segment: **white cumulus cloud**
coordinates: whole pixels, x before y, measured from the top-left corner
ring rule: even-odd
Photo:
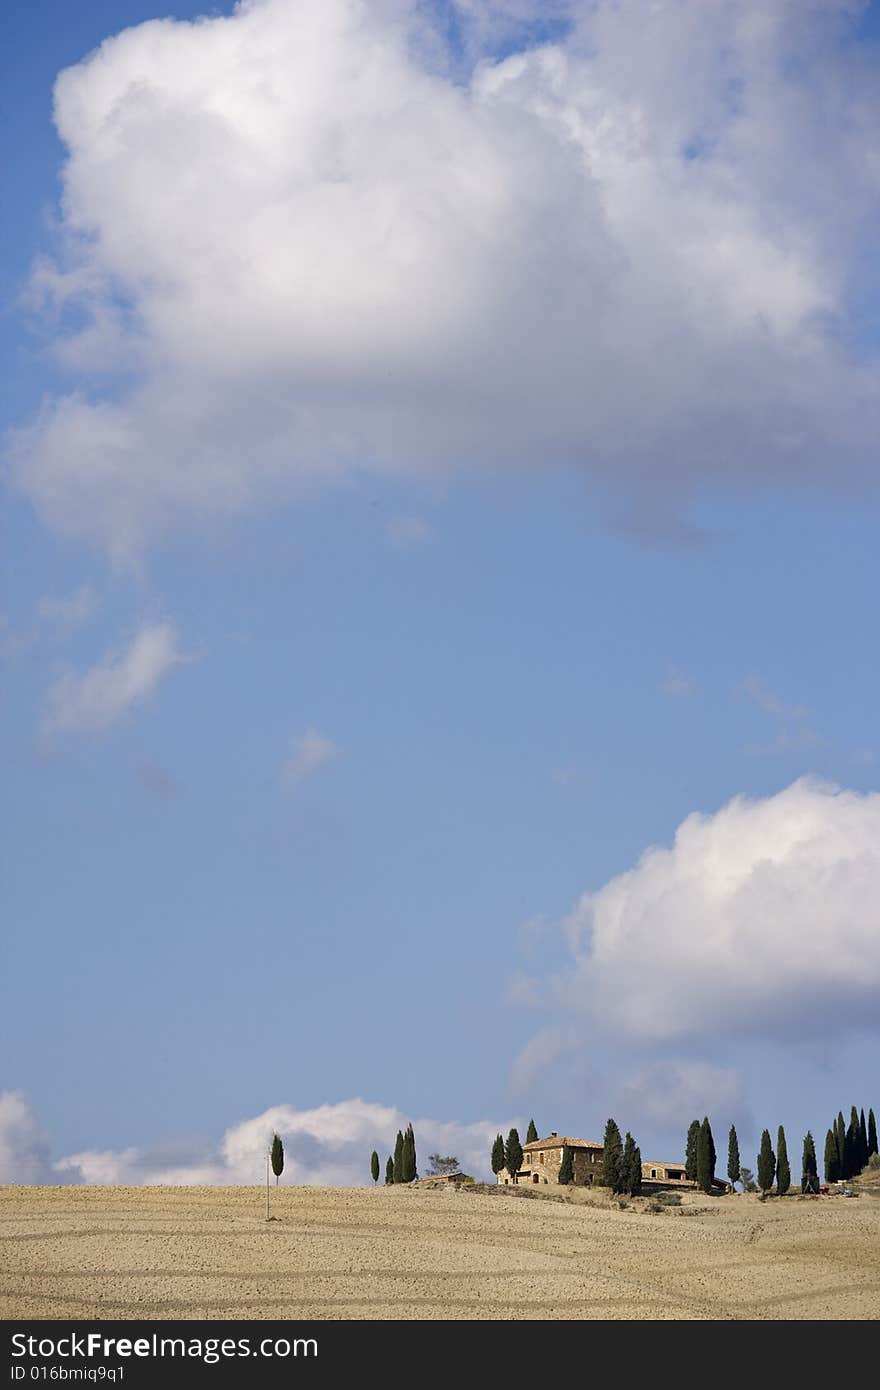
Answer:
[[[10,439],[11,477],[50,524],[100,541],[119,559],[130,559],[159,532],[202,516],[230,516],[356,470],[578,464],[657,511],[697,479],[756,480],[873,474],[880,375],[860,348],[854,268],[870,259],[880,177],[876,142],[880,97],[875,50],[842,41],[856,14],[849,0],[731,0],[646,6],[642,0],[572,0],[571,5],[457,3],[463,62],[431,27],[432,8],[400,0],[243,0],[232,14],[191,21],[152,20],[115,36],[57,78],[54,117],[65,148],[60,248],[34,266],[30,300],[56,316],[55,348],[72,381]],[[550,42],[526,46],[536,24],[565,12],[571,23]]]
[[[766,799],[735,798],[712,815],[693,813],[679,826],[671,848],[648,848],[636,866],[581,899],[566,924],[571,963],[545,987],[544,995],[613,1028],[620,1039],[633,1042],[744,1036],[810,1039],[820,1028],[825,1036],[839,1036],[854,1028],[877,1028],[880,1017],[880,793],[861,794],[811,779],[802,779]]]
[[[178,650],[175,628],[169,622],[143,625],[125,649],[108,655],[100,662],[83,673],[67,672],[56,681],[49,692],[42,731],[45,738],[61,734],[84,734],[101,732],[121,719],[131,707],[149,696],[168,672],[185,659]]]

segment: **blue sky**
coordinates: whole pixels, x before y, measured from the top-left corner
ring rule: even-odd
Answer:
[[[358,1155],[409,1116],[476,1162],[486,1136],[534,1114],[540,1128],[598,1137],[610,1112],[658,1157],[675,1156],[690,1113],[710,1111],[718,1138],[735,1119],[747,1155],[766,1125],[786,1124],[793,1154],[807,1126],[820,1136],[839,1106],[874,1104],[880,957],[876,609],[875,300],[877,12],[730,3],[709,24],[701,7],[672,4],[658,81],[631,7],[560,5],[549,27],[524,3],[512,28],[492,5],[463,6],[446,68],[449,8],[333,5],[261,0],[221,24],[138,29],[84,64],[101,40],[163,14],[147,3],[17,6],[4,74],[9,185],[3,259],[6,468],[3,616],[3,1088],[26,1098],[6,1111],[6,1180],[76,1178],[154,1176],[173,1159],[191,1177],[225,1131],[285,1124],[302,1179],[358,1181]],[[260,44],[306,66],[275,90]],[[746,96],[739,116],[720,97],[732,50]],[[66,147],[51,125],[51,84],[74,64],[61,104]],[[223,1153],[217,1173],[247,1181],[247,1161]],[[803,122],[822,93],[821,149]],[[675,81],[679,62],[702,74],[685,96]]]

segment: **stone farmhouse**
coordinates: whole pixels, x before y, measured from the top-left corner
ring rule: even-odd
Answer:
[[[550,1136],[523,1144],[523,1165],[514,1179],[505,1167],[497,1175],[498,1185],[523,1184],[549,1185],[558,1184],[564,1147],[568,1146],[572,1153],[574,1185],[591,1186],[601,1173],[604,1151],[603,1144],[550,1132]],[[642,1182],[648,1189],[669,1186],[694,1187],[694,1183],[685,1178],[684,1164],[653,1161],[642,1161]]]
[[[515,1179],[516,1183],[557,1184],[565,1145],[572,1151],[574,1182],[578,1185],[591,1185],[601,1170],[604,1151],[602,1143],[558,1135],[553,1131],[547,1138],[535,1140],[523,1145],[523,1165]],[[499,1171],[498,1180],[499,1185],[509,1185],[513,1180],[506,1168]]]

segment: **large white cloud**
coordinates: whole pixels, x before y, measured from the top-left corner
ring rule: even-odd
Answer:
[[[188,22],[151,21],[111,39],[56,82],[56,122],[68,152],[63,174],[62,255],[35,268],[31,293],[62,315],[56,346],[76,385],[12,439],[12,476],[50,523],[100,540],[123,558],[170,524],[247,509],[362,466],[397,469],[574,461],[658,508],[696,477],[828,476],[872,470],[877,426],[878,372],[848,352],[849,306],[858,299],[850,270],[865,252],[880,179],[875,136],[880,108],[876,59],[838,36],[858,9],[848,0],[717,0],[710,4],[608,0],[561,5],[458,3],[466,65],[453,65],[429,23],[431,7],[408,0],[245,0],[232,15]],[[508,8],[515,36],[529,19],[570,11],[568,37],[494,61],[478,61],[481,44],[494,43]]]
[[[113,1151],[88,1151],[65,1156],[54,1164],[55,1181],[95,1184],[252,1184],[264,1180],[266,1152],[274,1131],[281,1135],[285,1150],[285,1181],[319,1185],[362,1185],[369,1182],[369,1159],[374,1147],[379,1153],[383,1171],[386,1157],[393,1150],[396,1132],[405,1128],[410,1119],[397,1109],[356,1098],[304,1110],[281,1104],[229,1128],[218,1146],[174,1145],[173,1151],[130,1148]],[[466,1171],[478,1176],[487,1175],[492,1141],[502,1126],[487,1122],[443,1122],[422,1118],[413,1120],[420,1172],[425,1173],[429,1153],[456,1154]]]
[[[692,814],[678,827],[672,848],[650,848],[635,867],[582,898],[565,925],[573,956],[569,967],[545,986],[545,998],[587,1013],[623,1041],[707,1040],[720,1037],[841,1038],[848,1030],[880,1027],[880,793],[861,794],[803,778],[767,799],[735,798],[713,815]]]
[[[21,1091],[0,1091],[0,1183],[15,1183],[34,1184],[53,1181],[48,1140],[42,1132],[36,1114]]]

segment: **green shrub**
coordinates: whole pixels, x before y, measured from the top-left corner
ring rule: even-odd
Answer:
[[[682,1200],[680,1192],[670,1191],[662,1191],[655,1194],[654,1201],[664,1206],[679,1206]]]

